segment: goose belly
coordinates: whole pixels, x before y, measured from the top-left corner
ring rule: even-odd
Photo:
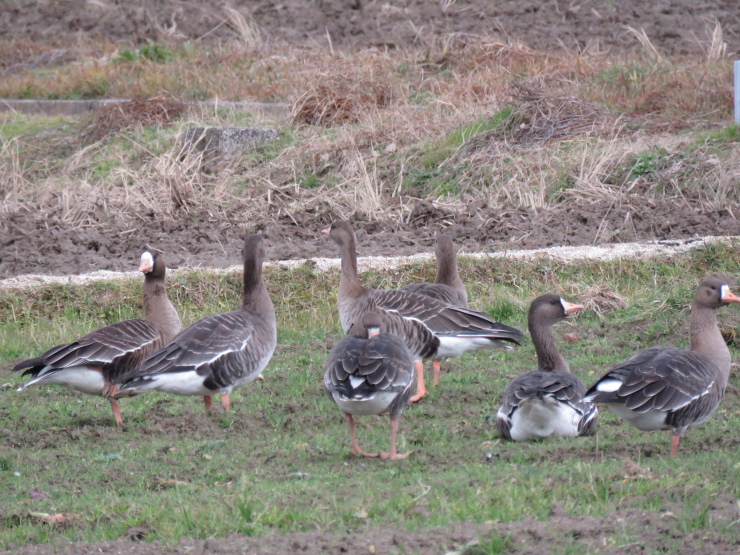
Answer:
[[[212,395],[214,391],[207,389],[204,385],[205,377],[197,374],[197,371],[187,371],[183,372],[156,374],[147,376],[149,379],[136,385],[133,389],[140,393],[155,390],[176,395],[187,396],[199,396]]]
[[[526,441],[536,439],[543,439],[551,436],[572,437],[578,435],[578,422],[581,416],[577,411],[568,405],[555,400],[547,399],[526,399],[522,401],[511,417],[510,436],[515,441]]]
[[[90,395],[102,395],[105,385],[105,381],[102,374],[99,370],[91,369],[86,366],[77,366],[54,371],[37,377],[31,380],[22,386],[19,391],[29,386],[38,384],[47,385],[59,385]]]
[[[440,358],[445,357],[457,358],[470,351],[500,347],[506,348],[506,345],[496,341],[492,341],[488,338],[474,337],[439,336],[440,342],[440,346],[437,352],[436,356]]]
[[[668,413],[665,411],[656,410],[644,413],[639,413],[627,408],[623,403],[606,403],[609,409],[617,416],[625,421],[632,426],[642,431],[650,431],[667,429],[665,422]]]
[[[353,415],[375,415],[382,414],[388,411],[391,405],[399,393],[391,392],[376,392],[372,397],[361,399],[347,399],[342,397],[338,392],[334,392],[332,396],[334,401],[342,412]]]

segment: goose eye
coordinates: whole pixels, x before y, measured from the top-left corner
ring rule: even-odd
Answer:
[[[716,290],[716,286],[712,285],[711,288],[712,290]]]

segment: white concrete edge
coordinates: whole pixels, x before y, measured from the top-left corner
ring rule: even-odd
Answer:
[[[608,261],[618,259],[651,258],[659,256],[674,256],[710,244],[740,242],[740,236],[708,236],[708,237],[634,243],[621,243],[596,246],[566,246],[527,250],[516,250],[488,253],[460,253],[459,257],[480,260],[507,258],[529,260],[540,258],[549,258],[564,262],[588,260]],[[28,274],[0,280],[0,289],[14,289],[43,286],[53,284],[64,284],[81,285],[91,282],[142,279],[139,271],[121,272],[101,270],[86,274],[62,276],[38,275]],[[358,270],[362,272],[370,270],[389,270],[401,266],[434,260],[433,252],[405,256],[388,257],[380,256],[358,257]],[[340,258],[313,258],[281,261],[266,262],[265,268],[297,268],[308,262],[314,264],[316,269],[321,272],[340,267]],[[217,275],[224,275],[241,271],[242,265],[218,269],[194,267],[184,267],[168,270],[168,277],[196,271]]]

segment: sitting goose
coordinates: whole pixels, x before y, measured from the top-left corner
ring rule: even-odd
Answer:
[[[105,395],[114,379],[134,369],[150,354],[162,346],[180,331],[180,320],[177,312],[167,297],[165,285],[166,268],[163,256],[146,252],[142,253],[139,271],[144,272],[143,299],[145,319],[130,319],[100,328],[71,343],[54,347],[39,357],[22,362],[13,368],[13,372],[25,370],[22,375],[32,375],[32,379],[17,390],[19,391],[36,384],[52,384],[61,385],[91,395]],[[120,408],[113,396],[107,396],[118,428],[122,425]]]
[[[415,359],[417,382],[417,390],[411,401],[417,401],[426,394],[423,379],[423,365],[421,361],[426,358],[458,357],[466,352],[486,348],[500,347],[511,348],[507,343],[517,344],[524,337],[520,331],[495,321],[485,314],[473,310],[452,306],[428,296],[404,290],[378,290],[368,289],[361,285],[357,272],[357,266],[354,231],[349,223],[339,220],[321,232],[331,237],[339,246],[341,258],[341,271],[337,302],[341,323],[345,333],[368,312],[377,312],[387,333],[392,333],[402,338]]]
[[[437,270],[434,283],[416,283],[405,286],[400,289],[426,295],[434,298],[453,306],[468,308],[467,291],[458,274],[456,257],[452,238],[446,234],[439,234],[436,239],[435,250],[435,255],[437,263]],[[437,386],[440,372],[440,359],[436,357],[433,361],[433,384]]]
[[[203,396],[207,413],[212,408],[212,394],[220,393],[222,406],[229,411],[229,395],[232,389],[248,384],[259,376],[269,361],[276,345],[276,321],[274,308],[262,278],[264,248],[261,236],[255,234],[245,237],[243,252],[244,264],[244,289],[242,306],[235,311],[209,315],[199,320],[181,332],[163,347],[149,356],[138,369],[116,380],[113,393],[122,396],[132,396],[154,390],[185,396]]]
[[[541,295],[531,303],[528,315],[528,326],[537,355],[538,369],[523,374],[512,381],[504,391],[503,404],[498,411],[496,421],[497,430],[503,438],[519,441],[547,438],[552,435],[568,437],[584,435],[592,431],[596,423],[598,412],[595,404],[581,400],[587,389],[580,379],[572,374],[566,361],[557,351],[552,334],[552,325],[564,319],[567,315],[582,309],[582,305],[568,303],[556,294]]]
[[[703,280],[697,289],[691,306],[690,335],[690,350],[668,347],[652,347],[635,354],[626,361],[613,367],[588,390],[585,399],[597,403],[605,403],[611,411],[631,425],[643,431],[671,429],[671,457],[675,456],[681,436],[688,428],[701,424],[711,416],[721,402],[728,380],[731,363],[731,356],[717,325],[716,310],[727,304],[740,302],[721,278],[710,277]]]
[[[390,451],[378,454],[383,459],[405,459],[411,452],[400,454],[396,452],[398,421],[405,406],[409,403],[412,391],[414,361],[404,342],[396,336],[381,332],[382,324],[379,315],[375,313],[365,313],[359,321],[353,325],[348,334],[338,342],[330,352],[323,384],[325,393],[338,407],[348,426],[352,444],[352,454],[374,457],[378,455],[362,452],[355,439],[353,415],[390,414]]]

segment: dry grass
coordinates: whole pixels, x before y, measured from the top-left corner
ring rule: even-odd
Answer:
[[[602,320],[604,314],[613,310],[627,307],[627,299],[613,291],[606,283],[600,281],[592,285],[585,287],[578,284],[571,284],[570,286],[575,293],[577,299],[587,310],[591,310],[597,314]]]
[[[356,123],[373,115],[390,105],[393,98],[393,88],[391,78],[387,72],[378,72],[375,65],[362,64],[358,67],[347,61],[338,61],[308,74],[301,92],[293,102],[291,112],[294,123],[331,127],[347,123]]]
[[[166,101],[138,101],[102,110],[88,129],[77,127],[61,132],[22,134],[0,142],[0,191],[5,213],[30,206],[61,213],[72,222],[95,222],[101,208],[132,218],[145,211],[175,217],[183,211],[203,210],[213,214],[264,214],[299,223],[303,214],[324,218],[361,216],[393,222],[409,222],[419,198],[433,201],[447,212],[465,211],[472,202],[486,201],[490,206],[540,208],[571,202],[608,202],[615,207],[639,195],[712,208],[740,201],[737,156],[703,147],[687,151],[687,143],[673,140],[672,129],[704,127],[727,118],[730,65],[723,57],[721,30],[715,32],[703,59],[663,60],[647,46],[644,54],[614,56],[597,51],[542,53],[515,43],[461,34],[439,37],[409,51],[368,50],[344,55],[322,49],[272,50],[242,12],[229,12],[226,22],[236,31],[234,41],[209,51],[175,52],[172,60],[159,64],[148,61],[111,64],[112,47],[102,45],[100,56],[47,73],[20,72],[0,81],[0,94],[16,95],[19,90],[62,96],[71,92],[106,96],[155,95],[166,89],[169,97],[210,97],[292,101],[295,139],[282,148],[267,147],[218,172],[203,172],[197,156],[183,156],[176,144],[176,128],[167,128],[182,107]],[[480,131],[478,127],[505,105],[514,111],[505,123]],[[201,116],[198,124],[244,124],[244,119],[224,114]],[[163,126],[156,139],[144,138],[141,125]],[[83,133],[89,144],[78,141]]]
[[[531,143],[568,140],[581,136],[604,135],[613,136],[618,128],[618,120],[602,108],[596,106],[592,103],[574,95],[550,90],[543,80],[539,79],[531,83],[513,83],[510,95],[511,101],[515,107],[516,119],[507,138],[511,141]]]
[[[84,136],[86,142],[100,141],[109,136],[136,125],[163,127],[170,124],[186,111],[186,105],[182,102],[174,99],[156,98],[149,99],[137,99],[104,106],[94,112]]]

